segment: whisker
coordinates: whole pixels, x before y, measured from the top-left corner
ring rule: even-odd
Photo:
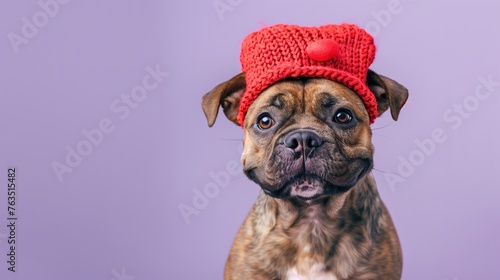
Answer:
[[[372,169],[381,173],[388,174],[397,175],[399,175],[393,172],[386,171],[378,169],[374,167]]]
[[[385,128],[395,123],[393,122],[390,123],[384,126],[375,128],[372,128],[372,130],[377,130]]]

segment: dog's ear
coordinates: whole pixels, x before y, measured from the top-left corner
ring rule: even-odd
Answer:
[[[214,123],[218,114],[219,106],[223,108],[224,113],[229,120],[238,125],[237,117],[241,98],[246,88],[245,75],[244,73],[240,73],[227,81],[220,84],[202,97],[202,107],[206,117],[209,127],[213,126]]]
[[[405,87],[393,80],[384,76],[378,74],[372,70],[368,70],[367,80],[367,84],[370,89],[374,94],[376,98],[378,106],[378,112],[379,116],[389,108],[390,108],[392,118],[396,121],[398,119],[399,113],[401,109],[407,101],[408,97],[408,91]]]

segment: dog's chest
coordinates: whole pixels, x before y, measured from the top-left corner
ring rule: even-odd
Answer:
[[[328,226],[331,222],[327,221],[323,211],[317,206],[311,206],[303,213],[301,218],[290,232],[295,233],[291,237],[297,247],[295,262],[287,271],[286,280],[307,280],[311,279],[326,280],[337,280],[337,277],[330,271],[326,271],[323,261],[325,257],[327,244],[330,244],[331,240],[330,234],[333,232],[333,228]]]
[[[286,280],[337,280],[337,279],[333,273],[324,271],[324,266],[321,264],[315,264],[313,265],[312,265],[310,270],[305,275],[298,272],[297,268],[293,267],[287,271]]]

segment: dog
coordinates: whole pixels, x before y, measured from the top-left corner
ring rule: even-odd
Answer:
[[[251,69],[220,84],[202,97],[202,107],[210,127],[214,124],[220,106],[229,120],[244,128],[243,149],[241,160],[245,175],[262,188],[256,202],[236,235],[225,266],[224,280],[313,279],[328,280],[341,279],[400,279],[402,271],[402,253],[398,237],[389,213],[380,198],[372,174],[374,148],[371,141],[370,115],[364,102],[358,93],[344,83],[327,78],[304,76],[286,77],[270,84],[253,100],[243,118],[239,119],[244,101],[245,92],[250,88],[248,76]],[[389,109],[393,119],[397,121],[400,111],[408,97],[408,89],[393,80],[368,69],[364,83],[376,99],[376,109],[379,116]]]

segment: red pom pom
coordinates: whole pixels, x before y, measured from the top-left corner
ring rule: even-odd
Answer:
[[[323,39],[313,42],[306,47],[306,52],[311,59],[318,61],[325,61],[338,58],[340,55],[340,46],[335,40],[331,39]]]

